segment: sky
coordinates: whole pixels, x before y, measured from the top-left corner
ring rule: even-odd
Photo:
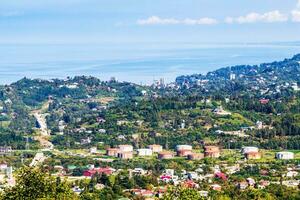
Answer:
[[[11,44],[70,44],[87,43],[92,44],[96,43],[119,44],[126,43],[229,43],[270,42],[300,41],[300,0],[174,0],[0,0],[0,43]]]

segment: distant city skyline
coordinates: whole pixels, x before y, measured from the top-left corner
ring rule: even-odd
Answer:
[[[237,42],[241,43],[254,42],[273,42],[300,41],[300,0],[242,0],[184,0],[107,0],[45,0],[41,1],[35,0],[1,0],[0,5],[0,43],[32,44],[73,43],[162,43],[216,43]]]

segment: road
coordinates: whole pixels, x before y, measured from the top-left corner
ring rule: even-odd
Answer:
[[[40,127],[39,130],[39,135],[34,138],[39,141],[44,150],[51,150],[55,147],[54,146],[49,140],[50,135],[50,131],[47,126],[46,119],[47,113],[43,113],[44,110],[48,110],[47,109],[51,101],[47,101],[42,107],[42,108],[38,110],[34,110],[32,113],[33,115],[36,119]]]

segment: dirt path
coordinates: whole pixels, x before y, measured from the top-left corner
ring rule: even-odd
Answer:
[[[33,116],[35,117],[40,127],[39,130],[39,135],[34,138],[39,141],[42,147],[48,150],[50,150],[54,148],[54,146],[49,140],[50,135],[50,131],[47,126],[46,119],[47,113],[44,113],[48,108],[51,101],[47,101],[42,107],[41,109],[32,111]]]

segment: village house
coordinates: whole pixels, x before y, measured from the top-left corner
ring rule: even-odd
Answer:
[[[174,157],[174,153],[169,151],[162,151],[164,152],[160,152],[158,155],[158,158],[161,159],[170,159]]]
[[[118,158],[123,159],[132,159],[133,157],[133,152],[131,151],[122,151],[118,153]]]
[[[106,155],[108,156],[117,157],[120,150],[117,148],[107,148],[106,151]]]
[[[163,151],[163,147],[161,145],[153,144],[154,145],[149,145],[148,148],[152,150],[153,153],[158,153]]]
[[[130,174],[133,175],[143,175],[147,174],[147,170],[145,170],[142,168],[134,168],[133,170],[129,170]]]
[[[256,147],[248,146],[249,147],[244,147],[242,148],[242,152],[243,154],[251,152],[257,152],[260,150]]]
[[[204,152],[205,157],[216,158],[218,158],[220,155],[220,151],[218,146],[205,146],[204,148],[205,154]]]
[[[294,153],[292,152],[277,152],[276,155],[276,159],[284,159],[282,160],[294,159]]]
[[[131,145],[120,145],[118,146],[121,153],[122,152],[132,152],[133,150],[133,146]]]
[[[218,184],[212,184],[211,186],[212,190],[219,191],[223,190],[222,189],[222,187]]]
[[[221,116],[231,115],[231,112],[225,111],[222,106],[220,106],[216,108],[213,110],[214,115],[215,114]]]
[[[91,155],[92,154],[96,154],[97,152],[97,147],[91,147],[90,150]]]
[[[200,160],[204,158],[204,154],[200,153],[192,153],[186,156],[189,158],[187,159],[192,160]]]
[[[238,183],[238,187],[240,190],[244,190],[248,187],[248,183],[245,181],[240,182]]]
[[[100,174],[98,175],[102,174],[111,175],[115,170],[116,169],[105,167],[107,168],[96,168],[87,170],[83,172],[83,176],[90,177],[94,176],[96,174]]]
[[[12,152],[12,150],[11,146],[1,146],[0,149],[0,155],[3,155],[8,154]]]
[[[271,184],[270,183],[270,182],[265,180],[262,180],[258,182],[260,183],[257,185],[258,190],[259,189],[264,189]]]
[[[190,145],[177,145],[176,147],[176,151],[187,150],[192,150],[192,146]]]
[[[177,152],[177,156],[181,157],[185,157],[191,154],[192,154],[192,150],[178,150]]]
[[[207,191],[199,191],[200,196],[203,197],[208,197],[209,192]]]
[[[261,159],[261,153],[259,152],[249,152],[244,154],[245,158],[249,160],[250,159]]]
[[[255,184],[256,183],[254,179],[249,177],[249,178],[246,179],[246,180],[250,187],[251,185],[253,187]]]
[[[151,151],[153,150],[149,149],[143,148],[145,149],[137,149],[138,155],[139,156],[151,156],[153,152]]]
[[[294,177],[298,175],[298,172],[296,171],[289,171],[286,173],[286,177]]]

